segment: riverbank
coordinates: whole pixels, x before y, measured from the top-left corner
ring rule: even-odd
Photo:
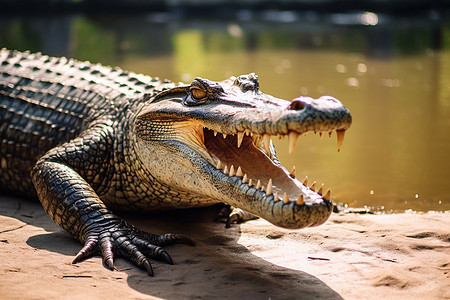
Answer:
[[[156,277],[150,277],[123,259],[116,259],[116,269],[113,273],[103,266],[99,257],[92,258],[75,265],[70,264],[74,255],[80,248],[80,244],[63,231],[48,217],[39,204],[15,198],[1,196],[0,201],[0,271],[3,275],[0,281],[0,299],[89,299],[102,298],[149,299],[153,298],[174,299],[270,299],[309,299],[315,297],[322,299],[421,299],[450,299],[450,213],[417,213],[382,215],[334,214],[327,223],[319,227],[293,231],[278,228],[263,220],[252,221],[226,229],[223,224],[213,222],[215,211],[211,209],[179,212],[161,216],[153,216],[151,221],[141,217],[127,218],[134,224],[153,233],[177,232],[190,237],[196,241],[196,246],[179,245],[166,247],[175,262],[174,266],[155,261],[153,265]]]

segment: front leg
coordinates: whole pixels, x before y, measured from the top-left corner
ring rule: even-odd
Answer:
[[[101,254],[104,262],[112,271],[114,267],[114,256],[119,255],[132,261],[141,268],[146,270],[149,275],[153,275],[152,267],[148,258],[158,259],[172,264],[172,260],[169,255],[161,246],[178,243],[194,244],[190,239],[174,234],[155,235],[144,232],[127,223],[108,209],[98,196],[94,190],[75,170],[64,163],[52,160],[51,156],[45,156],[36,165],[32,172],[32,178],[39,198],[44,208],[54,221],[74,237],[84,243],[84,247],[77,254],[73,262],[76,263],[95,254]]]

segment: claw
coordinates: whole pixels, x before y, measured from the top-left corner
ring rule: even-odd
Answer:
[[[107,258],[109,259],[105,259],[104,262],[110,270],[114,270],[114,263],[112,258]]]
[[[161,259],[162,260],[169,264],[173,265],[173,259],[172,261],[171,257],[165,250],[161,249],[161,253],[160,251],[159,255]]]
[[[157,245],[161,246],[177,244],[187,244],[193,246],[195,245],[195,242],[194,242],[190,239],[184,236],[177,234],[165,234],[158,236],[155,242]]]
[[[104,263],[107,265],[110,270],[114,270],[114,260],[113,245],[110,240],[105,240],[101,242],[101,251]]]
[[[79,251],[72,262],[72,264],[76,264],[76,263],[81,261],[92,256],[96,253],[96,249],[95,248],[97,241],[94,239],[88,239],[82,249]]]
[[[154,276],[153,268],[152,267],[148,260],[145,260],[143,264],[143,265],[146,270],[148,274],[148,275],[153,276]]]
[[[232,214],[234,215],[230,215],[226,221],[226,226],[224,227],[229,228],[231,227],[231,224],[238,223],[239,221],[239,216],[236,214]]]

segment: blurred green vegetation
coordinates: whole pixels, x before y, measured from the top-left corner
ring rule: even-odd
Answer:
[[[35,52],[42,51],[42,38],[39,33],[32,29],[32,24],[23,18],[13,18],[8,22],[0,21],[0,26],[2,26],[2,30],[0,30],[0,46],[23,51],[28,50]]]
[[[176,42],[187,32],[201,34],[199,43],[209,52],[226,52],[257,49],[272,49],[276,50],[297,49],[330,50],[347,52],[364,52],[370,55],[379,52],[394,55],[413,55],[423,53],[429,49],[449,46],[449,24],[426,23],[421,26],[415,26],[412,20],[410,26],[398,26],[394,23],[388,26],[338,26],[331,24],[309,24],[308,30],[302,28],[302,24],[293,24],[289,26],[272,26],[262,23],[260,28],[253,26],[248,30],[245,24],[222,22],[208,29],[209,22],[186,28],[181,22],[175,28],[168,23],[164,26],[160,26],[161,34],[171,36],[172,43],[163,42],[166,55],[180,50],[176,46],[184,47],[192,42],[188,39],[183,41],[181,45]],[[97,61],[108,62],[116,60],[122,53],[137,55],[152,55],[151,50],[160,42],[156,36],[154,40],[150,40],[153,25],[144,18],[121,17],[117,21],[114,16],[90,17],[78,15],[54,18],[53,24],[43,26],[48,20],[49,24],[52,18],[3,17],[0,21],[2,28],[0,32],[0,44],[11,49],[52,52],[52,37],[45,26],[59,27],[57,20],[68,22],[70,27],[66,29],[62,27],[59,33],[68,39],[64,55],[71,55],[83,60],[87,59]],[[123,29],[119,24],[125,24]]]
[[[78,17],[73,20],[72,38],[71,36],[72,42],[73,52],[78,59],[106,63],[114,62],[117,52],[117,42],[116,35],[110,30],[106,29],[83,17]]]

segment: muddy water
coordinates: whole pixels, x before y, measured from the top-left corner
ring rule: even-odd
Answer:
[[[161,17],[150,15],[137,18],[102,18],[75,16],[35,19],[14,17],[1,20],[4,29],[0,36],[0,46],[67,56],[113,65],[145,74],[187,82],[198,76],[215,80],[221,80],[230,76],[254,72],[258,74],[262,91],[289,100],[302,95],[314,97],[331,95],[341,100],[353,114],[353,125],[347,132],[341,152],[336,152],[336,137],[320,139],[318,135],[311,134],[300,138],[293,154],[287,154],[287,141],[274,139],[280,160],[289,169],[295,164],[299,178],[306,176],[332,189],[334,200],[356,207],[366,206],[388,211],[419,210],[450,210],[450,161],[450,25],[425,20],[401,20],[403,27],[391,19],[380,16],[380,23],[375,25],[312,22],[278,23],[239,21],[161,21]]]

